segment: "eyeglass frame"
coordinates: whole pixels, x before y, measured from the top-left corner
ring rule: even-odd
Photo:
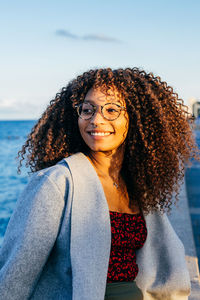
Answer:
[[[101,109],[101,113],[104,119],[108,120],[109,121],[113,121],[115,120],[120,116],[121,112],[121,111],[125,111],[127,110],[125,106],[122,106],[116,103],[110,102],[111,103],[106,103],[103,105],[95,105],[89,102],[82,102],[82,103],[76,104],[75,107],[77,111],[79,117],[84,120],[90,120],[94,115],[98,107],[102,108]],[[120,109],[119,115],[115,118],[111,120],[105,117],[102,111],[105,106],[110,104],[113,104],[119,107]],[[80,105],[84,104],[83,103],[87,103],[91,105],[92,106],[94,111],[93,112],[91,116],[87,119],[82,118],[80,114],[79,115],[79,110],[78,110]]]

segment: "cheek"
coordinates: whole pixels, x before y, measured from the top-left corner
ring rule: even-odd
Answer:
[[[125,121],[124,119],[122,123],[121,124],[120,129],[119,131],[122,139],[125,140],[126,137],[128,132],[129,126],[129,121],[127,118]]]
[[[80,132],[81,123],[80,125],[80,119],[78,119],[78,126]]]
[[[124,125],[125,129],[125,133],[126,137],[129,129],[129,117],[127,113],[125,117],[126,118],[125,121],[125,127]]]
[[[126,139],[128,131],[128,128],[126,127],[124,127],[124,129],[121,134],[121,138],[123,142],[125,139]]]
[[[84,127],[83,120],[79,119],[78,119],[78,126],[80,134],[83,140],[84,140]]]
[[[83,132],[84,128],[84,121],[83,120],[79,118],[78,121],[78,125],[80,133]]]
[[[78,125],[80,134],[84,142],[87,143],[88,137],[86,131],[87,123],[88,122],[79,118],[78,121]]]

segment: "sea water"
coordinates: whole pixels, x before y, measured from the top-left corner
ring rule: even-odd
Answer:
[[[28,181],[28,172],[30,172],[30,169],[23,167],[20,176],[17,172],[17,167],[19,163],[16,159],[18,151],[21,150],[22,145],[26,142],[27,136],[30,132],[36,121],[0,121],[0,246],[10,217],[14,209],[16,201],[20,193],[24,188]]]

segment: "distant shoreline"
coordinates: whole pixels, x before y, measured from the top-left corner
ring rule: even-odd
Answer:
[[[35,119],[27,119],[19,120],[21,119],[13,120],[15,119],[11,120],[0,120],[0,122],[24,122],[31,121],[29,122],[37,121],[37,119],[33,120]]]

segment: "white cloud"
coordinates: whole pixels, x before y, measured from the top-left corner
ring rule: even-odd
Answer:
[[[41,105],[32,103],[29,102],[29,103],[21,101],[17,101],[17,99],[9,98],[5,99],[0,99],[0,119],[33,119],[38,118],[41,113],[42,108]]]
[[[0,98],[0,111],[2,109],[14,107],[12,106],[15,104],[16,100],[12,99],[5,99],[1,100]]]

